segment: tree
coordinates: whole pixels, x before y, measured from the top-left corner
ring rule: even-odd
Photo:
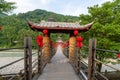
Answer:
[[[119,35],[120,26],[119,28],[120,24],[120,0],[115,0],[112,2],[106,2],[100,6],[98,5],[92,6],[94,7],[89,7],[88,9],[89,13],[90,14],[86,15],[83,14],[79,16],[81,17],[79,17],[82,22],[80,23],[83,24],[84,24],[94,21],[94,24],[92,28],[89,32],[85,33],[85,35],[83,34],[84,36],[89,37],[102,38],[100,39],[106,38],[104,39],[109,39],[109,40],[111,43],[116,42],[114,43],[119,43],[120,40],[118,39],[120,34]],[[108,46],[108,48],[109,50],[111,46]],[[108,43],[104,43],[105,46],[105,44],[107,45]]]
[[[17,7],[13,5],[16,3],[12,2],[7,2],[4,0],[0,0],[0,13],[6,13],[10,12],[14,9]]]
[[[120,44],[120,39],[119,41],[120,35],[120,0],[113,0],[112,2],[108,2],[110,1],[103,3],[101,6],[97,5],[92,6],[94,7],[89,7],[88,9],[89,13],[90,14],[86,15],[83,14],[79,16],[81,17],[79,17],[82,22],[80,23],[83,24],[84,24],[94,21],[94,25],[92,26],[91,30],[87,32],[84,34],[82,34],[84,38],[84,41],[86,41],[90,38],[92,37],[97,38],[97,48],[105,49],[114,50],[119,50],[120,48],[120,47],[116,46]],[[112,53],[97,51],[97,58],[102,61],[106,60],[104,59],[107,58],[115,58],[116,54]],[[102,65],[100,63],[98,66],[98,70],[100,71]],[[88,43],[86,42],[85,42],[83,43]]]

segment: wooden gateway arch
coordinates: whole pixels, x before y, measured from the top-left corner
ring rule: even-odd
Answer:
[[[79,37],[78,33],[88,31],[91,27],[93,24],[93,22],[88,24],[84,25],[81,26],[79,23],[75,23],[61,22],[54,22],[48,21],[50,22],[42,21],[39,23],[35,23],[31,21],[28,21],[28,23],[31,29],[35,31],[39,31],[44,33],[43,39],[42,43],[43,41],[43,46],[42,46],[43,48],[41,49],[45,50],[44,54],[44,58],[45,58],[49,61],[51,56],[50,49],[50,34],[53,33],[68,33],[70,35],[69,40],[69,45],[68,43],[69,49],[69,61],[72,62],[73,62],[74,57],[76,48],[77,47],[76,45],[78,44],[78,47],[81,47],[81,44],[79,44],[79,40],[80,41],[82,40],[80,39],[77,41],[77,37],[81,38]],[[47,44],[45,46],[45,43],[49,43]],[[48,47],[45,47],[46,46]]]

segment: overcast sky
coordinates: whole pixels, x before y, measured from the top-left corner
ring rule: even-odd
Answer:
[[[113,1],[111,0],[4,0],[7,1],[12,2],[16,2],[17,9],[14,10],[13,13],[23,13],[29,11],[31,11],[37,9],[43,9],[49,11],[50,11],[61,14],[68,15],[79,16],[81,14],[87,14],[88,12],[87,7],[89,7],[97,4],[101,5],[103,3],[107,1]]]

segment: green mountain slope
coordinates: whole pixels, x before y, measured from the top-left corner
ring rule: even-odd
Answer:
[[[43,10],[37,9],[37,10],[26,12],[28,13],[23,13],[15,14],[0,18],[0,25],[3,27],[1,31],[0,32],[0,45],[1,43],[0,47],[6,47],[15,46],[13,47],[17,46],[21,46],[25,44],[21,43],[14,43],[14,41],[23,42],[24,38],[25,35],[30,36],[33,38],[34,38],[33,42],[35,43],[35,40],[36,36],[41,33],[33,31],[29,28],[29,27],[27,23],[27,19],[32,21],[37,22],[39,23],[41,20],[45,20],[46,21],[50,18],[54,18],[55,21],[64,22],[75,22],[79,20],[78,17],[74,16],[69,16],[53,13],[55,12],[50,12]],[[63,39],[67,40],[65,39],[67,38],[66,35],[58,34],[53,34],[52,37],[53,41],[55,41],[58,35],[61,36],[65,37]]]
[[[29,19],[37,21],[44,20],[48,20],[48,18],[54,18],[55,21],[62,21],[69,22],[73,22],[78,20],[78,17],[74,16],[67,16],[59,14],[57,14],[53,12],[49,12],[45,10],[37,9],[36,10],[27,12],[28,13],[22,13],[18,14],[18,18],[23,19]]]

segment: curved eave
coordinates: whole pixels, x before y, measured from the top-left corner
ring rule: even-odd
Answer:
[[[48,26],[37,26],[36,23],[33,23],[34,22],[28,21],[29,26],[31,29],[35,31],[42,31],[43,29],[48,29],[49,31],[54,33],[55,32],[56,33],[56,32],[61,32],[61,33],[63,32],[63,33],[70,33],[71,31],[78,30],[80,32],[84,31],[85,32],[85,31],[88,31],[92,26],[93,25],[93,22],[90,23],[83,26],[82,26],[78,28],[65,28],[65,27],[61,27],[62,26],[48,27]],[[61,31],[63,31],[61,32]],[[68,26],[69,27],[69,26]]]

